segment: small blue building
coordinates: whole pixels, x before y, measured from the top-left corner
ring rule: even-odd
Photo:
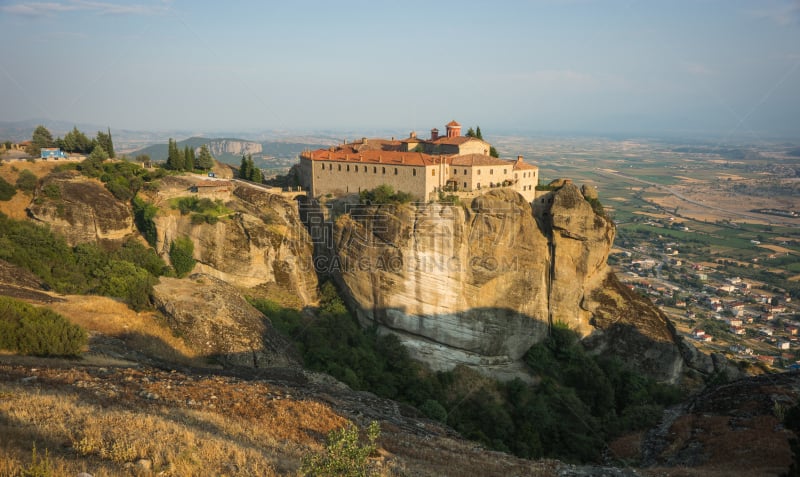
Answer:
[[[65,159],[68,157],[67,153],[63,151],[59,148],[41,148],[41,153],[40,155],[41,159]]]

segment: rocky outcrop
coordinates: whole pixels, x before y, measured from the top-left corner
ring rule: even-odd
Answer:
[[[53,231],[62,235],[70,245],[107,240],[119,240],[135,232],[132,211],[128,205],[116,199],[101,182],[82,176],[74,171],[50,175],[44,178],[37,192],[35,200],[28,207],[29,216],[35,220],[48,225]]]
[[[329,259],[331,272],[345,291],[363,324],[378,326],[379,331],[395,333],[414,355],[436,370],[450,369],[458,364],[512,367],[532,345],[545,339],[552,323],[562,322],[591,340],[592,348],[599,353],[612,347],[632,354],[646,351],[641,369],[664,380],[674,381],[684,364],[668,321],[653,306],[633,306],[622,288],[603,293],[610,283],[617,283],[606,262],[616,232],[613,224],[603,213],[591,189],[587,198],[572,181],[562,181],[554,190],[537,198],[534,208],[513,190],[494,190],[476,198],[468,206],[439,204],[359,206],[338,218],[333,227],[333,246]]]
[[[154,300],[157,307],[163,313],[170,325],[189,345],[226,366],[258,368],[296,366],[298,361],[289,342],[272,328],[271,323],[257,310],[250,305],[233,286],[209,275],[195,274],[185,279],[161,278],[160,283],[154,287]]]
[[[548,194],[543,198],[549,206],[549,215],[542,215],[542,222],[545,228],[550,230],[551,241],[551,255],[552,271],[550,285],[549,307],[551,320],[555,322],[563,322],[583,335],[589,334],[593,329],[590,322],[593,310],[588,300],[590,294],[601,286],[609,272],[607,264],[608,254],[614,241],[615,229],[612,222],[600,213],[596,213],[576,185],[568,182],[556,191]]]
[[[509,363],[521,357],[532,344],[544,338],[548,327],[547,286],[550,265],[548,257],[540,252],[548,248],[547,241],[530,212],[530,206],[516,193],[509,191],[493,191],[474,200],[470,207],[437,204],[359,207],[335,222],[334,231],[334,274],[351,297],[362,323],[378,325],[381,330],[395,332],[416,357],[426,362],[435,369],[450,369],[460,363],[483,365]]]
[[[657,467],[662,475],[672,475],[673,468],[679,475],[742,475],[746,468],[746,475],[786,475],[795,458],[791,440],[796,439],[797,421],[789,417],[800,401],[800,375],[796,371],[753,376],[709,387],[682,404],[667,411],[659,425],[646,433],[641,446],[642,467]]]
[[[299,218],[296,204],[288,199],[254,186],[233,185],[225,203],[232,213],[213,224],[192,220],[191,214],[183,215],[177,210],[170,209],[168,198],[191,195],[189,179],[174,178],[163,187],[164,197],[153,197],[160,209],[159,213],[154,219],[158,235],[157,251],[167,260],[170,243],[179,237],[189,237],[194,245],[194,257],[198,263],[193,271],[207,274],[243,288],[250,288],[275,286],[292,295],[298,297],[301,304],[312,303],[316,300],[317,278],[312,264],[313,246],[306,230]]]

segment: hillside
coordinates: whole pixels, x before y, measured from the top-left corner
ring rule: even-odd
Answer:
[[[554,457],[577,462],[673,466],[670,458],[647,461],[656,445],[646,434],[684,394],[669,381],[698,386],[704,376],[736,377],[736,367],[701,354],[677,338],[669,323],[650,302],[621,286],[605,264],[615,229],[574,184],[552,186],[543,209],[535,209],[510,191],[492,191],[463,205],[374,204],[331,210],[333,217],[322,221],[318,206],[270,188],[190,174],[166,175],[119,163],[105,163],[105,181],[127,171],[143,174],[139,198],[132,203],[108,194],[107,184],[71,170],[43,177],[29,202],[28,216],[66,234],[66,242],[10,221],[4,229],[36,235],[38,253],[58,251],[49,261],[39,261],[18,243],[3,256],[11,263],[30,264],[39,275],[0,261],[0,293],[52,309],[91,332],[87,352],[77,361],[0,355],[0,396],[14,396],[0,416],[1,434],[15,437],[0,449],[17,472],[30,456],[32,442],[47,450],[65,471],[90,470],[98,475],[116,475],[123,469],[145,474],[147,465],[174,476],[211,468],[220,474],[293,474],[305,453],[320,449],[326,432],[352,420],[364,429],[373,419],[382,424],[381,458],[374,461],[384,475],[469,475],[475,464],[487,475],[595,475],[600,469],[513,458],[510,453],[530,458]],[[451,256],[485,259],[468,267],[415,270],[401,264],[442,263]],[[108,423],[117,418],[141,421],[144,434],[119,435]],[[104,293],[125,299],[138,313],[111,298],[59,295],[45,289],[51,284],[64,293]],[[188,240],[191,263],[180,273],[173,245]],[[786,442],[791,435],[772,425],[767,443]],[[132,219],[145,232],[152,249],[129,227]],[[58,426],[44,419],[54,408],[63,417]],[[795,394],[784,391],[783,410],[797,402]],[[274,388],[288,409],[275,408]],[[323,267],[325,260],[359,266]],[[327,233],[306,225],[324,223]],[[481,444],[463,441],[452,429]],[[613,469],[609,475],[627,475],[627,470]],[[761,396],[765,387],[747,387]]]

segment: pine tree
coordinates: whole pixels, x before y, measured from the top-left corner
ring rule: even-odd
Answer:
[[[35,157],[39,157],[41,152],[40,152],[42,148],[46,148],[53,147],[54,143],[54,140],[49,130],[42,125],[39,125],[34,131],[32,135],[31,144],[26,150],[29,155]]]
[[[250,174],[250,170],[249,163],[246,156],[243,154],[238,177],[242,179],[249,179]]]
[[[178,157],[178,152],[177,145],[173,139],[169,137],[168,150],[168,157],[166,163],[166,168],[174,170],[179,170]]]
[[[261,170],[257,167],[253,167],[250,180],[256,183],[261,184],[263,181],[263,176]]]
[[[115,150],[114,152],[113,142],[110,130],[110,126],[107,129],[107,146],[106,151],[108,154],[110,159],[111,158],[115,158]]]
[[[475,137],[475,133],[476,134],[473,128],[471,126],[466,133],[466,136],[469,137]]]
[[[185,155],[183,150],[177,149],[177,159],[176,163],[178,167],[177,166],[177,170],[182,171],[186,170]]]
[[[193,170],[194,166],[194,153],[192,149],[186,144],[182,153],[183,157],[183,170],[189,171]]]
[[[209,150],[208,145],[202,145],[199,154],[196,161],[196,167],[199,169],[206,170],[211,169],[214,165],[214,159],[211,154]]]

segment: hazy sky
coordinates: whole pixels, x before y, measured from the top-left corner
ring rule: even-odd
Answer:
[[[711,133],[731,137],[800,136],[800,0],[594,1],[590,0],[440,1],[344,1],[124,2],[73,0],[28,1],[0,0],[0,120],[46,118],[103,125],[118,129],[268,130],[357,129],[391,128],[400,131],[440,128],[453,117],[465,125],[481,124],[483,131],[578,132]]]

